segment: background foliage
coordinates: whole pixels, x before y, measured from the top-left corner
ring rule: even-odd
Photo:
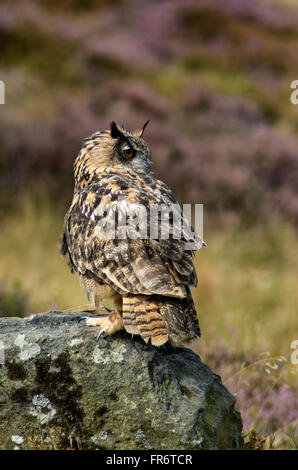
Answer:
[[[290,103],[290,83],[298,78],[298,9],[295,1],[269,0],[128,0],[96,1],[2,0],[0,7],[0,79],[6,83],[6,104],[0,107],[0,315],[23,315],[32,312],[86,303],[77,283],[57,254],[58,241],[73,188],[72,164],[84,138],[97,130],[108,128],[111,120],[122,121],[129,130],[151,119],[145,135],[153,151],[154,172],[174,189],[181,203],[204,203],[204,236],[209,248],[199,251],[196,260],[200,284],[194,292],[204,337],[196,350],[222,377],[227,386],[236,394],[249,440],[259,442],[252,431],[267,435],[264,446],[296,447],[297,413],[297,396],[294,391],[296,369],[290,362],[290,343],[297,338],[297,304],[298,140],[298,107]]]

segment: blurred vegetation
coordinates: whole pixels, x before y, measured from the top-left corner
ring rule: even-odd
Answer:
[[[27,296],[22,290],[21,284],[19,281],[15,281],[10,288],[6,288],[4,283],[0,284],[0,317],[15,316],[22,317],[28,312],[27,308]]]
[[[290,103],[290,83],[298,77],[297,49],[298,45],[298,9],[277,2],[244,0],[237,2],[229,0],[141,1],[60,2],[41,0],[24,0],[21,7],[17,0],[3,1],[0,8],[0,39],[1,43],[0,74],[6,85],[6,104],[0,115],[0,192],[2,209],[19,201],[25,189],[36,194],[41,187],[49,192],[54,203],[64,207],[72,192],[72,164],[84,137],[99,129],[107,128],[112,119],[122,122],[129,128],[138,127],[150,117],[151,123],[145,134],[152,148],[155,172],[169,183],[184,202],[203,202],[209,216],[225,218],[228,213],[239,214],[256,223],[260,217],[286,217],[296,223],[298,219],[298,200],[296,184],[298,178],[297,139],[298,119],[297,108]]]
[[[297,326],[297,315],[298,293],[296,284],[298,265],[297,251],[298,243],[295,231],[289,224],[275,227],[245,228],[239,224],[231,224],[227,227],[208,231],[208,221],[205,225],[204,238],[208,243],[208,248],[203,248],[197,253],[195,261],[199,281],[198,286],[193,292],[198,311],[204,339],[214,337],[220,332],[221,343],[228,348],[232,347],[231,325],[241,338],[241,344],[237,344],[237,349],[246,352],[252,350],[269,350],[273,354],[287,354]],[[65,262],[58,253],[59,238],[63,228],[63,217],[58,217],[45,196],[37,205],[29,199],[23,201],[23,208],[14,214],[8,214],[4,219],[0,240],[1,270],[5,275],[5,286],[22,286],[23,291],[30,294],[27,300],[27,310],[35,312],[58,308],[62,309],[86,304],[83,290],[79,288],[77,276],[71,274]]]
[[[289,359],[291,341],[297,337],[298,201],[298,107],[290,103],[291,82],[298,79],[298,3],[294,0],[161,0],[94,1],[2,0],[0,7],[0,78],[6,84],[6,104],[0,107],[0,315],[19,315],[56,308],[62,309],[87,303],[78,284],[57,252],[64,214],[71,200],[73,188],[72,165],[84,138],[96,131],[108,128],[112,119],[124,123],[128,129],[138,127],[151,118],[145,137],[151,146],[155,174],[171,186],[182,203],[204,203],[204,235],[209,247],[199,251],[196,258],[200,286],[193,291],[203,333],[198,352],[237,396],[247,432],[247,442],[256,447],[296,447],[297,397],[294,392],[295,377]],[[268,374],[269,363],[278,365]],[[253,429],[269,435],[259,437]]]

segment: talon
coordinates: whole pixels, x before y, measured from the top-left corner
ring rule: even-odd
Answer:
[[[87,316],[84,316],[80,317],[78,321],[79,323],[84,320],[88,320],[89,317]]]
[[[101,338],[103,336],[106,331],[105,329],[101,329],[96,338],[96,341],[100,340],[98,339]]]
[[[110,313],[114,310],[108,308],[105,306],[102,307],[106,310],[106,312]]]

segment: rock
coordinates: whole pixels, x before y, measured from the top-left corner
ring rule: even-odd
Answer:
[[[111,337],[96,340],[97,329],[88,327],[78,320],[82,314],[57,311],[32,315],[27,318],[0,318],[0,394],[0,449],[22,448],[59,449],[73,448],[84,449],[177,449],[237,449],[242,447],[240,414],[234,409],[235,399],[223,385],[219,377],[192,351],[183,347],[176,348],[169,345],[158,348],[145,344],[139,337],[120,332]]]

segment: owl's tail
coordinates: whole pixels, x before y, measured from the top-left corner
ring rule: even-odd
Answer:
[[[150,340],[152,345],[159,346],[169,341],[175,345],[186,343],[200,336],[200,330],[196,312],[190,292],[188,288],[187,297],[181,299],[155,295],[132,295],[123,297],[123,321],[126,331],[132,334],[139,334],[147,344]]]
[[[159,308],[159,303],[153,298],[156,296],[136,295],[123,297],[123,320],[124,326],[127,332],[140,335],[146,343],[150,340],[152,345],[159,346],[168,341],[168,331],[167,326],[160,313]]]

